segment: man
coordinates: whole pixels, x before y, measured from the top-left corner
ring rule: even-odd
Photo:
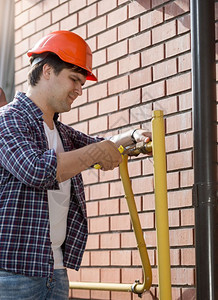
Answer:
[[[148,139],[149,135],[142,130],[131,131],[112,137],[110,141],[102,138],[88,136],[61,123],[57,119],[57,113],[69,112],[72,104],[82,93],[82,87],[87,80],[97,80],[92,71],[92,54],[90,48],[82,38],[72,32],[64,31],[57,31],[46,36],[37,43],[33,49],[28,52],[30,59],[31,67],[28,77],[28,88],[26,94],[18,92],[15,96],[14,101],[0,109],[0,250],[0,299],[32,299],[36,300],[49,299],[68,299],[68,291],[69,285],[66,268],[79,269],[87,238],[87,225],[85,201],[81,172],[98,162],[105,171],[117,167],[121,161],[121,155],[117,149],[120,144],[125,146],[137,141]]]

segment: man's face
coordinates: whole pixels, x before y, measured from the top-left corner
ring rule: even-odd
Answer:
[[[63,69],[57,76],[54,72],[52,68],[50,75],[48,89],[49,87],[48,94],[48,103],[49,107],[55,111],[53,112],[65,112],[70,111],[72,104],[78,96],[82,95],[82,87],[86,81],[86,77],[79,73],[75,72],[70,69]]]

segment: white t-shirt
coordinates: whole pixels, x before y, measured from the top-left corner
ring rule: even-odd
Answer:
[[[50,236],[54,259],[54,269],[60,269],[64,268],[63,265],[63,254],[61,248],[66,236],[67,221],[67,217],[69,208],[71,184],[70,179],[59,184],[59,190],[48,190],[49,217],[50,223]],[[49,128],[45,122],[43,122],[45,131],[48,141],[49,149],[55,149],[56,153],[64,152],[64,151],[61,139],[55,125],[53,130],[49,129]]]

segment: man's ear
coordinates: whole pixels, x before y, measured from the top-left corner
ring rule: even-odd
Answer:
[[[42,73],[43,77],[47,80],[51,79],[50,78],[51,73],[53,70],[51,66],[47,64],[44,64],[43,67]]]

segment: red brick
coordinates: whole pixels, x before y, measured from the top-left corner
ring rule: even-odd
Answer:
[[[121,109],[124,108],[131,106],[134,106],[140,103],[141,98],[141,94],[140,89],[136,89],[132,91],[129,91],[120,95],[120,107]]]
[[[123,185],[122,185],[121,181],[117,182],[113,182],[111,185],[110,183],[110,197],[116,197],[123,196],[124,194]]]
[[[78,271],[71,269],[67,269],[67,270],[69,281],[74,281],[72,282],[79,281],[80,281],[80,271]]]
[[[106,172],[100,170],[99,175],[99,181],[102,182],[118,179],[120,178],[119,174],[119,170],[120,169],[116,168],[112,170],[110,170]]]
[[[16,84],[19,84],[26,81],[28,70],[29,72],[29,67],[22,69],[16,72],[15,75],[15,80]]]
[[[173,18],[179,15],[184,14],[184,13],[189,11],[189,0],[177,0],[173,2],[166,5],[165,8],[165,12],[164,16],[165,20],[167,20],[171,18]]]
[[[185,209],[181,211],[181,225],[183,226],[187,226],[194,225],[195,221],[194,209],[192,208],[188,209]]]
[[[192,191],[191,189],[189,190],[182,190],[178,191],[168,192],[168,207],[171,208],[185,207],[193,205],[192,204]]]
[[[111,234],[101,234],[100,239],[100,247],[101,249],[105,249],[108,248],[106,249],[120,248],[120,234],[118,233],[113,233]]]
[[[110,300],[110,291],[93,290],[91,290],[91,291],[91,298],[89,299],[94,299],[98,300],[96,299],[102,300],[102,299],[106,300]]]
[[[96,19],[91,22],[89,22],[87,26],[88,26],[88,37],[92,36],[93,35],[97,34],[102,31],[106,29],[106,16],[102,16],[102,17]]]
[[[178,172],[175,172],[171,173],[167,173],[167,188],[168,190],[173,189],[179,188],[179,174]]]
[[[24,39],[32,34],[32,32],[35,32],[35,21],[31,21],[33,22],[27,22],[29,23],[25,25],[23,26],[22,27],[22,39]]]
[[[92,202],[88,202],[86,203],[87,209],[87,216],[89,217],[98,216],[99,212],[98,211],[98,202],[90,201]]]
[[[186,90],[191,89],[191,73],[185,73],[187,74],[179,75],[178,75],[174,77],[167,80],[167,95],[168,95],[181,92]]]
[[[128,165],[128,169],[130,177],[139,176],[141,175],[141,161],[135,161],[131,160],[133,161],[129,161]]]
[[[177,112],[178,110],[177,97],[175,96],[171,96],[173,97],[168,97],[164,99],[155,101],[154,106],[154,110],[163,110],[164,115],[166,115]]]
[[[118,214],[119,212],[119,199],[108,199],[110,200],[105,200],[100,202],[100,209],[99,211],[100,215]]]
[[[154,228],[154,213],[152,212],[146,212],[144,213],[140,213],[139,216],[140,221],[142,229],[145,229]]]
[[[179,108],[180,110],[184,110],[192,108],[192,94],[193,93],[189,92],[187,93],[186,93],[179,95]]]
[[[183,248],[185,249],[181,249],[181,261],[182,265],[195,265],[196,261],[195,263],[195,248]]]
[[[93,103],[85,106],[80,107],[79,110],[79,121],[83,121],[83,120],[91,118],[96,116],[97,114],[97,103]]]
[[[188,131],[183,133],[182,132],[179,136],[180,144],[180,149],[185,149],[193,147],[193,133],[192,131]]]
[[[131,293],[123,292],[113,292],[112,290],[111,295],[111,299],[109,300],[118,300],[116,299],[123,300],[131,300]],[[125,0],[126,2],[128,0]],[[118,0],[120,1],[121,1],[121,0]],[[122,1],[123,2],[124,0],[123,0]]]
[[[146,231],[144,234],[145,238],[145,242],[147,247],[156,247],[156,231]]]
[[[100,270],[97,268],[91,267],[93,268],[82,268],[81,271],[81,281],[95,282],[99,282],[100,278]]]
[[[120,74],[133,71],[134,70],[139,68],[140,66],[140,57],[139,53],[136,54],[127,56],[126,58],[120,60],[119,63],[119,74]]]
[[[80,131],[86,134],[88,134],[88,122],[83,122],[75,124],[74,124],[73,128],[76,130]]]
[[[51,13],[49,12],[36,19],[36,31],[40,31],[40,30],[44,29],[52,24],[51,21]]]
[[[163,97],[166,95],[165,86],[165,82],[163,81],[158,81],[160,82],[150,84],[146,86],[142,89],[142,101],[145,102],[156,99]]]
[[[179,266],[181,264],[180,253],[180,249],[170,249],[170,265],[173,266]]]
[[[108,20],[107,25],[108,28],[112,26],[117,25],[119,22],[119,24],[125,21],[126,19],[127,21],[127,6],[123,6],[123,7],[118,8],[114,11],[108,14],[107,16]]]
[[[193,245],[194,241],[193,229],[187,228],[189,229],[182,229],[170,230],[169,232],[170,242],[170,246],[180,246]]]
[[[80,11],[79,12],[79,25],[80,25],[87,22],[87,15],[89,20],[89,21],[97,16],[97,7],[96,3],[92,5],[86,7]]]
[[[59,5],[59,1],[57,0],[53,0],[55,1],[43,1],[43,12],[46,12],[53,9]]]
[[[100,241],[99,236],[98,234],[90,234],[89,233],[88,238],[86,246],[86,250],[94,249],[98,249],[100,248],[99,239]]]
[[[166,153],[174,151],[177,151],[178,149],[178,135],[170,135],[165,137],[165,141]]]
[[[133,179],[132,182],[133,190],[134,194],[141,193],[152,192],[154,188],[153,183],[153,177],[140,177],[142,178]]]
[[[129,39],[129,53],[131,53],[145,48],[151,45],[151,33],[148,31],[144,33],[142,33]]]
[[[175,20],[170,22],[160,25],[162,26],[154,27],[156,28],[152,29],[152,44],[154,44],[158,43],[162,41],[166,41],[166,40],[171,38],[175,36],[176,34],[176,22]]]
[[[194,172],[192,168],[191,170],[187,170],[183,171],[180,172],[180,186],[183,187],[192,187],[194,183]]]
[[[126,91],[129,87],[128,82],[128,76],[121,76],[123,77],[119,77],[115,79],[109,81],[108,85],[109,87],[109,95]]]
[[[25,24],[28,23],[29,20],[28,11],[25,11],[20,14],[21,15],[15,16],[15,24],[14,26],[15,30],[19,29],[21,27]]]
[[[66,17],[62,20],[60,20],[60,29],[63,30],[68,30],[69,28],[69,24],[71,24],[71,27],[74,28],[77,26],[78,22],[78,15],[76,14],[72,14],[74,15],[70,15],[69,17]]]
[[[139,20],[137,19],[133,19],[122,25],[119,25],[118,30],[118,40],[121,40],[129,37],[133,35],[138,33],[139,31]]]
[[[143,211],[152,210],[156,209],[155,208],[155,199],[154,194],[146,194],[148,195],[144,195],[143,198]]]
[[[117,66],[117,62],[116,61],[112,63],[109,63],[103,66],[98,68],[98,76],[103,82],[103,80],[107,80],[111,78],[112,77],[113,77],[117,76],[118,70]]]
[[[184,152],[180,152],[167,155],[167,169],[170,170],[175,170],[184,168],[188,168],[192,167],[193,163],[192,155],[192,151],[182,151]]]
[[[116,28],[112,28],[114,29],[111,29],[103,33],[98,35],[98,49],[108,46],[116,42],[117,40],[117,32]]]
[[[191,25],[190,14],[182,16],[181,17],[177,19],[178,29],[178,34],[181,34],[190,30],[191,29]]]
[[[130,122],[133,123],[142,121],[143,122],[147,120],[150,120],[152,115],[152,105],[150,102],[149,104],[145,104],[131,109],[130,112]]]
[[[98,15],[100,15],[106,13],[107,13],[112,10],[117,6],[117,1],[115,0],[112,0],[104,2],[102,1],[98,2]]]
[[[132,257],[133,265],[136,266],[142,266],[142,264],[140,256],[139,250],[132,250]],[[153,265],[155,264],[155,251],[153,250],[147,250],[149,258],[150,264]]]
[[[101,282],[109,283],[113,282],[114,283],[120,283],[120,270],[119,268],[115,268],[105,269],[103,268],[100,270],[101,274]]]
[[[177,62],[175,58],[169,60],[167,60],[161,63],[157,64],[153,66],[153,80],[155,81],[159,79],[165,78],[169,76],[171,76],[177,73]]]
[[[130,18],[142,13],[145,13],[146,12],[151,8],[150,1],[146,2],[143,0],[137,0],[139,1],[134,2],[136,1],[130,3],[129,6],[129,16]]]
[[[100,217],[98,218],[94,218],[89,220],[90,222],[90,233],[101,232],[105,232],[109,230],[109,217]]]
[[[179,72],[186,71],[191,69],[191,55],[192,54],[188,53],[186,54],[185,54],[181,56],[179,56],[178,61],[178,70]]]
[[[164,45],[162,44],[160,45],[151,47],[148,49],[147,49],[141,53],[142,61],[142,67],[150,65],[160,61],[164,59]]]
[[[130,75],[130,88],[133,88],[147,84],[147,83],[151,82],[151,68],[149,67],[138,71],[131,74]]]
[[[196,288],[182,288],[182,300],[188,300],[193,299],[193,300],[197,299],[196,296]]]
[[[188,130],[191,128],[192,124],[192,117],[191,112],[188,112],[184,113],[170,117],[167,118],[166,123],[166,131],[167,133],[171,133],[183,130]]]
[[[92,267],[95,266],[108,266],[110,263],[110,252],[108,251],[92,251],[91,254],[91,263]]]
[[[86,299],[90,299],[91,291],[87,290],[79,290],[81,289],[77,290],[73,289],[72,291],[72,295],[73,299],[81,299],[85,300]]]
[[[29,47],[28,39],[25,39],[23,40],[19,43],[16,45],[15,46],[15,57],[17,57],[27,52],[27,50]]]
[[[99,184],[92,186],[90,186],[90,195],[91,199],[95,199],[108,198],[109,194],[109,184],[107,183],[101,183],[103,184]]]
[[[72,109],[68,112],[62,113],[61,116],[61,122],[63,122],[65,124],[69,124],[67,125],[78,122],[78,109],[76,108],[74,109]]]
[[[123,111],[119,111],[110,115],[109,116],[109,129],[111,129],[127,125],[128,123],[129,125],[129,112],[127,109]]]
[[[163,8],[158,8],[156,11],[156,9],[149,12],[141,16],[141,30],[145,30],[149,28],[153,27],[163,22]]]
[[[129,230],[131,226],[130,225],[130,216],[128,215],[120,215],[118,216],[111,216],[110,219],[110,228],[113,232],[114,229],[115,231],[120,230]]]
[[[153,162],[153,157],[149,157],[143,160],[143,175],[152,175],[154,173]]]
[[[121,198],[123,199],[120,199],[120,213],[129,213],[129,209],[128,207],[127,200],[125,198]],[[141,205],[141,198],[140,196],[138,197],[134,197],[135,202],[137,210],[137,211],[141,211],[142,210]]]
[[[101,130],[102,131],[104,131],[108,129],[108,123],[107,116],[103,116],[101,117],[100,117],[93,119],[89,121],[89,133],[90,135],[95,134]]]
[[[180,284],[185,285],[190,284],[188,285],[193,285],[194,283],[194,269],[186,268],[173,268],[171,271],[171,283],[179,285]]]
[[[100,101],[99,104],[99,112],[100,116],[102,114],[113,112],[118,110],[118,96],[112,96],[114,97],[109,97]]]
[[[43,3],[41,2],[39,3],[38,3],[34,6],[29,9],[29,20],[31,21],[37,18],[43,14]]]
[[[180,225],[180,215],[179,210],[170,210],[169,212],[168,210],[168,215],[169,227],[179,227]]]
[[[81,266],[82,267],[86,266],[90,266],[90,253],[87,251],[86,251],[83,256]]]
[[[87,28],[86,23],[85,25],[74,28],[73,32],[74,30],[74,34],[75,33],[82,37],[84,39],[88,38],[87,37]]]
[[[107,96],[107,83],[102,83],[104,84],[97,84],[93,86],[88,89],[88,98],[89,102],[92,101],[97,100],[103,98]],[[100,81],[100,78],[99,79]]]
[[[96,66],[102,65],[106,63],[106,49],[103,49],[99,51],[93,53],[93,68],[98,67]],[[100,77],[99,79],[101,79]]]
[[[140,280],[138,281],[143,282],[142,277],[142,269],[140,268],[123,268],[122,270],[121,268],[122,278],[122,282],[125,283],[131,283],[136,281],[134,280]]]
[[[114,266],[127,266],[131,265],[131,251],[129,250],[113,250],[115,251],[111,251],[111,265]]]
[[[172,56],[177,55],[186,51],[190,50],[191,45],[190,40],[190,35],[188,32],[188,34],[175,38],[170,41],[166,42],[166,56],[168,57]]]
[[[56,8],[52,10],[52,23],[54,23],[60,20],[69,15],[68,10],[68,3],[67,3],[60,5]]]
[[[113,45],[112,46],[107,48],[107,55],[108,61],[116,59],[123,56],[127,55],[128,51],[127,42],[127,40],[123,40],[125,41],[122,41]]]

